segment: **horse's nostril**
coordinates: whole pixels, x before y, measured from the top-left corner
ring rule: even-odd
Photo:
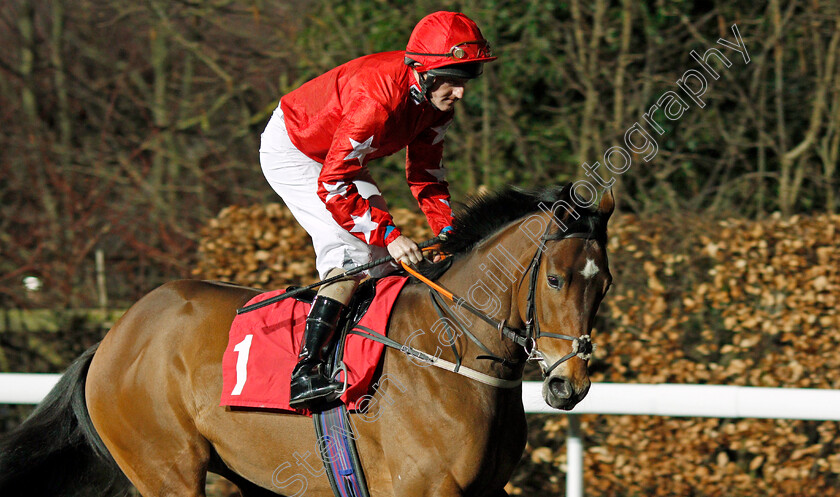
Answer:
[[[549,382],[549,389],[553,395],[557,398],[564,399],[569,399],[572,395],[572,390],[571,386],[569,382],[563,379],[559,378],[552,378]]]

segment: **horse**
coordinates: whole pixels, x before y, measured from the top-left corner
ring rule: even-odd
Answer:
[[[445,316],[469,333],[431,333],[439,319],[428,287],[415,281],[406,285],[396,300],[387,336],[409,348],[451,359],[457,349],[461,366],[507,386],[485,384],[440,368],[427,367],[404,350],[386,349],[370,410],[350,413],[360,458],[371,496],[507,496],[504,489],[525,448],[527,429],[520,384],[527,359],[538,361],[545,377],[542,392],[545,402],[557,409],[571,410],[589,391],[587,342],[598,307],[611,282],[607,256],[607,222],[615,206],[611,190],[585,208],[573,203],[569,186],[535,191],[508,189],[474,199],[455,217],[455,234],[439,247],[450,258],[436,281],[500,324],[496,327],[454,305],[443,303]],[[219,474],[236,484],[244,497],[279,495],[333,496],[319,453],[311,418],[277,411],[220,407],[222,359],[235,313],[260,291],[217,282],[183,280],[166,283],[139,299],[115,324],[101,342],[76,359],[42,403],[23,424],[0,439],[0,496],[128,495],[132,483],[142,496],[203,497],[207,472]],[[518,339],[503,335],[500,330],[519,330]]]

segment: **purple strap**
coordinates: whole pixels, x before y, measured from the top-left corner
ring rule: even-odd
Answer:
[[[325,467],[329,474],[334,493],[338,497],[364,497],[368,496],[367,489],[363,488],[364,477],[361,473],[361,466],[357,467],[354,463],[355,446],[354,435],[348,421],[345,406],[342,404],[330,410],[316,414],[320,422],[319,438],[320,450]]]

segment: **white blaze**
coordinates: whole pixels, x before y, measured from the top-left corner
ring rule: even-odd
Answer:
[[[586,278],[588,279],[592,277],[597,274],[600,270],[596,263],[591,259],[587,259],[586,265],[580,273]]]

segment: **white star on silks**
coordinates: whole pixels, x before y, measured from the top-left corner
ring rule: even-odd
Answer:
[[[429,174],[436,178],[438,182],[443,182],[446,176],[447,172],[445,167],[442,162],[439,164],[439,168],[435,169],[425,169]]]
[[[377,148],[371,147],[372,141],[374,137],[372,134],[368,139],[363,142],[358,142],[351,138],[349,138],[353,151],[344,158],[345,161],[358,158],[361,165],[364,166],[364,159],[366,155],[377,150]]]
[[[349,231],[352,233],[363,233],[365,237],[366,242],[370,244],[371,233],[380,225],[377,223],[372,221],[370,208],[361,216],[351,216],[355,226]]]
[[[450,120],[443,124],[439,126],[430,128],[436,133],[436,136],[432,143],[434,145],[444,140],[445,135],[448,129],[454,121],[450,119]]]
[[[438,199],[439,201],[448,207],[450,207],[450,202],[448,200],[444,199]]]
[[[324,182],[323,183],[324,188],[327,190],[328,194],[326,198],[326,202],[328,202],[333,198],[339,196],[344,197],[347,192],[348,186],[345,182],[337,181],[334,185]]]

